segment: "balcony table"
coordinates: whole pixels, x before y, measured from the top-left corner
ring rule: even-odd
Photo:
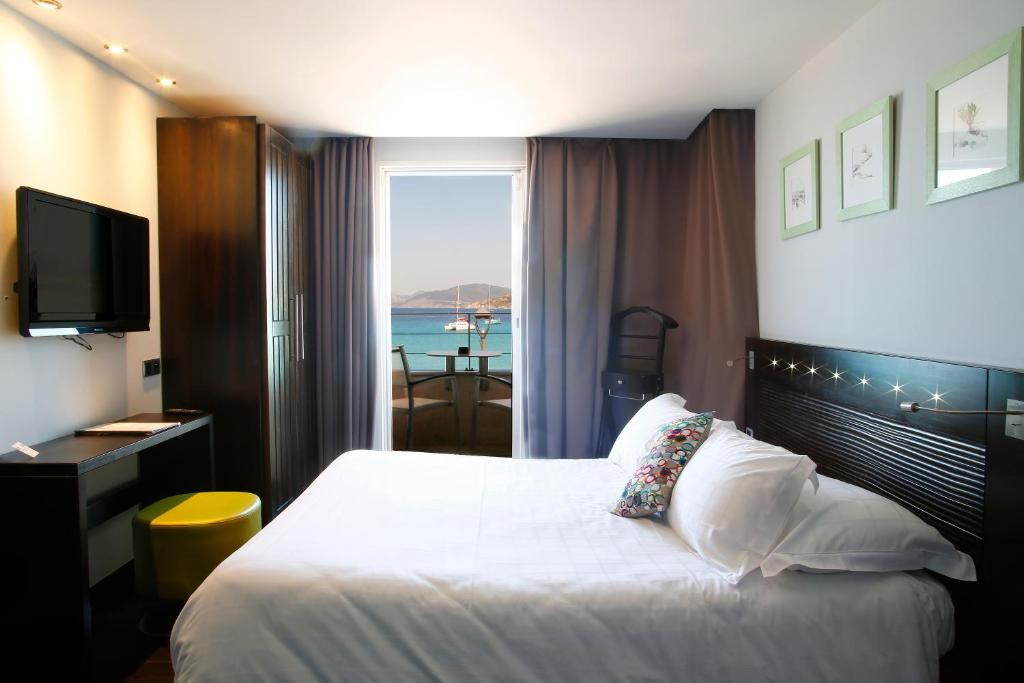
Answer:
[[[446,350],[433,350],[424,354],[430,357],[443,357],[445,360],[445,374],[455,375],[455,359],[460,358],[475,358],[479,359],[479,365],[478,372],[481,377],[488,377],[488,362],[490,358],[498,357],[503,354],[497,351],[475,350],[460,354],[456,351]]]

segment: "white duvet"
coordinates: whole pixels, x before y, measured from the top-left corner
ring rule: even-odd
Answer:
[[[756,571],[734,587],[722,580],[661,521],[620,518],[607,512],[626,479],[622,470],[605,460],[529,461],[467,456],[359,451],[341,455],[288,509],[212,573],[186,604],[170,637],[173,663],[179,683],[218,681],[559,681],[807,681],[937,681],[939,656],[952,645],[952,604],[943,586],[925,574],[809,574],[790,571],[766,580]]]

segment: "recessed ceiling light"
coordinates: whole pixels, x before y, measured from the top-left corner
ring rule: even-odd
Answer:
[[[170,87],[176,85],[176,81],[170,78],[166,77],[162,77],[157,79],[157,83],[165,87]]]
[[[63,5],[59,0],[32,0],[34,4],[38,7],[49,10],[54,10],[61,9]]]
[[[128,50],[125,46],[114,43],[109,44],[105,44],[104,47],[106,50],[113,54],[125,54]]]

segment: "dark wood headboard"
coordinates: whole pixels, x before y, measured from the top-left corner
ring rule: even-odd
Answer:
[[[974,633],[979,624],[994,624],[999,615],[1016,617],[1024,607],[1024,577],[1018,576],[1024,541],[1024,441],[1005,436],[1006,416],[952,415],[902,412],[899,403],[912,400],[933,408],[1006,410],[1008,399],[1024,400],[1024,372],[763,339],[747,339],[746,424],[758,438],[812,457],[822,474],[853,483],[893,499],[941,531],[956,546],[974,558],[981,580],[977,586],[950,582],[958,612],[958,644],[968,640],[975,664],[981,650],[990,667],[998,656],[1019,657],[1015,647],[992,646],[1003,638],[999,633]]]

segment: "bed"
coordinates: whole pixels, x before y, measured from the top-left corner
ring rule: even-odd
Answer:
[[[1011,594],[991,577],[1012,574],[999,549],[1013,533],[1017,492],[998,483],[1009,476],[1019,442],[1001,438],[1001,422],[984,418],[902,413],[898,404],[923,392],[943,392],[953,408],[1001,407],[1024,391],[1024,373],[756,339],[747,344],[747,425],[762,439],[814,457],[820,472],[899,502],[979,562],[982,584],[951,581],[927,572],[829,573],[787,571],[766,580],[757,570],[732,586],[710,568],[663,520],[618,518],[607,510],[624,483],[624,471],[606,460],[525,461],[419,453],[352,452],[341,455],[283,514],[214,571],[187,603],[172,631],[172,660],[180,683],[223,681],[736,681],[936,681],[943,653],[973,652],[971,642],[984,639],[978,613],[988,594]]]
[[[622,485],[623,471],[604,460],[520,461],[482,457],[360,451],[343,454],[278,518],[216,570],[187,603],[171,634],[177,681],[585,681],[618,680],[928,681],[936,679],[938,659],[953,642],[953,610],[947,590],[926,574],[810,574],[794,572],[768,580],[755,573],[733,587],[716,575],[661,521],[614,517],[607,509]]]

